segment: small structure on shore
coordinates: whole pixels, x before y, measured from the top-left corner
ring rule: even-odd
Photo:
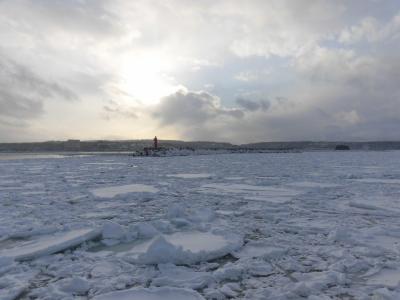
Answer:
[[[335,150],[340,150],[338,151],[343,150],[350,150],[350,147],[348,145],[340,144],[338,145],[336,145]]]
[[[156,135],[153,140],[153,147],[144,147],[141,155],[150,156],[158,156],[158,152],[162,151],[164,149],[160,147],[159,148],[158,139]]]
[[[154,147],[153,145],[154,149],[158,149],[158,140],[156,135],[153,140],[154,142]]]

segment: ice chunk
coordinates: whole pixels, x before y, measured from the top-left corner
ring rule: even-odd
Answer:
[[[110,219],[114,218],[118,216],[119,215],[114,212],[89,212],[81,214],[80,213],[80,217],[88,219]]]
[[[91,190],[91,193],[95,196],[101,198],[112,198],[116,196],[121,194],[125,194],[134,192],[139,193],[157,193],[158,189],[150,185],[140,184],[128,184],[130,185],[113,186],[94,189]]]
[[[225,295],[230,298],[236,298],[238,295],[238,293],[231,288],[231,284],[227,283],[229,284],[224,284],[219,290]]]
[[[199,208],[201,209],[197,209],[194,213],[189,219],[194,222],[209,222],[213,221],[216,217],[216,215],[215,211],[209,208]]]
[[[43,235],[24,242],[17,246],[0,251],[0,256],[10,257],[17,261],[28,260],[62,251],[69,248],[75,247],[84,242],[100,236],[101,231],[97,229],[86,229],[73,230],[50,235]]]
[[[9,300],[20,299],[21,295],[29,288],[29,283],[34,277],[38,273],[35,271],[25,269],[24,270],[21,269],[17,271],[16,270],[9,272],[9,274],[0,277],[0,300]]]
[[[124,228],[120,225],[116,223],[109,221],[107,222],[105,222],[102,229],[102,235],[103,239],[121,239],[125,236],[125,232]]]
[[[200,188],[200,192],[206,193],[228,195],[236,194],[244,196],[245,199],[249,200],[264,201],[273,202],[277,203],[286,202],[290,200],[295,196],[301,193],[301,191],[285,188],[280,188],[269,186],[259,186],[244,184],[213,183],[204,185]]]
[[[26,282],[25,284],[13,278],[11,280],[9,277],[5,276],[0,278],[0,299],[5,300],[11,300],[18,299],[23,292],[28,288],[28,284]]]
[[[213,274],[215,278],[219,281],[232,280],[238,280],[242,275],[244,271],[244,267],[243,266],[237,265],[230,263],[226,263],[223,267],[216,270]]]
[[[378,210],[383,209],[376,206],[367,204],[354,201],[349,201],[349,204],[347,204],[351,207],[363,209],[372,210]]]
[[[60,159],[65,157],[65,155],[57,154],[30,154],[20,153],[16,154],[6,153],[0,156],[0,160],[12,160],[31,159],[53,159],[58,158]]]
[[[0,257],[0,269],[4,267],[7,267],[13,264],[14,262],[14,260],[12,258],[8,257]]]
[[[152,238],[157,235],[159,234],[159,232],[151,223],[147,222],[141,222],[134,226],[135,229],[139,238],[144,238],[144,239],[148,238]]]
[[[75,278],[70,278],[64,279],[60,281],[57,283],[61,291],[62,291],[69,294],[76,295],[80,295],[84,294],[90,289],[90,285],[88,281],[85,279],[81,277],[73,277]]]
[[[337,187],[338,185],[330,183],[323,183],[307,181],[301,181],[299,182],[294,182],[287,185],[291,186],[305,188],[324,188]]]
[[[367,283],[371,285],[375,285],[382,286],[390,288],[396,288],[400,283],[400,270],[398,269],[384,269],[382,270],[376,274],[368,278]]]
[[[346,282],[346,278],[345,274],[333,271],[325,271],[323,272],[297,273],[293,276],[299,281],[299,285],[294,287],[294,291],[300,293],[299,296],[303,296],[302,294],[307,291],[317,292],[336,285],[342,285]]]
[[[358,209],[368,210],[372,211],[374,210],[377,212],[367,212],[369,213],[389,215],[398,215],[400,212],[400,202],[398,198],[396,198],[385,196],[379,196],[379,197],[367,195],[361,198],[351,200],[348,205],[351,207]]]
[[[91,278],[107,277],[111,277],[116,275],[118,270],[118,265],[113,263],[107,262],[99,262],[101,263],[97,263],[90,272]]]
[[[93,300],[205,300],[202,296],[195,291],[189,289],[166,287],[160,288],[134,288],[129,290],[113,292],[106,294],[94,297]]]
[[[136,242],[110,247],[104,250],[116,251],[118,256],[133,260],[135,263],[148,264],[170,263],[179,264],[190,264],[214,259],[225,255],[240,248],[242,244],[242,239],[238,236],[230,233],[222,235],[210,232],[189,231],[187,232],[178,232],[171,234],[159,235],[150,240],[139,243]]]
[[[209,273],[205,272],[197,272],[185,267],[176,266],[172,264],[160,264],[158,267],[160,272],[161,272],[159,276],[153,279],[152,284],[156,286],[163,286],[182,287],[196,289],[200,289],[205,287],[210,283],[214,281],[214,279]]]
[[[387,300],[400,299],[400,292],[394,291],[390,291],[389,289],[385,288],[379,288],[373,292],[373,295],[372,299],[378,299]]]
[[[254,260],[250,263],[247,264],[248,272],[250,274],[254,276],[267,276],[272,274],[275,273],[274,267],[271,264],[260,259],[261,260]]]
[[[172,177],[188,179],[194,179],[207,178],[211,178],[212,176],[212,174],[204,173],[181,173],[177,174],[169,174],[165,176]]]
[[[251,241],[243,247],[240,251],[232,253],[236,258],[252,258],[261,257],[271,259],[275,259],[280,257],[284,255],[287,251],[287,249],[271,245],[271,244],[265,241]]]
[[[337,227],[330,232],[327,239],[333,242],[353,242],[353,236],[352,232],[348,228],[342,227]]]
[[[353,181],[357,181],[363,183],[368,183],[375,184],[373,183],[390,184],[400,184],[400,179],[396,179],[382,178],[362,178],[360,179],[356,179]]]
[[[166,215],[172,224],[173,224],[178,227],[188,226],[192,223],[188,220],[188,215],[182,207],[175,204],[168,206],[168,210]]]
[[[1,257],[0,255],[0,276],[7,273],[7,272],[13,268],[14,264],[14,259],[9,257]]]
[[[236,176],[232,176],[230,177],[225,177],[226,180],[242,180],[247,178],[244,177]]]
[[[102,238],[103,238],[102,242],[107,245],[113,245],[117,244],[123,239],[126,237],[126,233],[124,228],[120,225],[116,223],[109,221],[103,225],[102,232]]]
[[[184,209],[180,206],[176,204],[173,204],[168,207],[168,209],[167,214],[166,214],[169,219],[180,218],[186,218],[186,213]]]

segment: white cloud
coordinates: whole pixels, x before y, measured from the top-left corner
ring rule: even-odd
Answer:
[[[250,82],[257,81],[266,77],[271,74],[270,70],[264,69],[262,70],[251,70],[239,72],[240,73],[236,74],[234,78],[237,80],[245,82]]]
[[[400,39],[400,13],[399,13],[386,23],[381,22],[375,18],[369,16],[364,18],[357,24],[345,29],[340,33],[339,38],[339,42],[346,44],[352,44],[364,41],[372,43],[380,42],[380,41],[388,39]]]
[[[361,122],[361,119],[359,115],[356,110],[352,110],[350,111],[346,111],[338,112],[335,116],[339,121],[344,123],[344,125],[354,125]]]
[[[239,118],[243,117],[243,112],[238,109],[230,109],[222,106],[218,97],[209,93],[202,91],[197,92],[181,90],[164,98],[161,101],[155,108],[153,114],[158,119],[159,119],[162,125],[166,125],[177,124],[185,126],[197,126],[202,125],[211,120],[224,117],[235,118]]]
[[[27,121],[41,116],[44,112],[44,101],[49,100],[56,101],[60,100],[69,101],[77,100],[78,96],[70,90],[57,83],[45,80],[28,68],[19,64],[14,61],[7,58],[0,51],[0,121],[2,125],[8,127],[13,126],[28,125]]]
[[[387,128],[398,124],[399,106],[399,42],[400,16],[396,10],[389,20],[370,9],[370,16],[364,14],[365,1],[296,0],[208,1],[140,1],[110,0],[90,1],[0,0],[0,61],[13,61],[17,67],[0,69],[0,140],[21,139],[30,136],[40,139],[71,137],[79,133],[81,137],[96,138],[104,136],[146,137],[159,123],[164,134],[174,138],[219,139],[237,141],[300,139],[319,139],[345,136],[355,138],[388,136]],[[395,7],[398,0],[388,0],[378,3],[368,2],[369,7],[380,7],[389,1]],[[57,99],[71,100],[77,98],[81,101],[53,101]]]

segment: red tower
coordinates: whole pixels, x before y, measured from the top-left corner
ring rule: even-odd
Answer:
[[[154,149],[158,149],[158,140],[156,136],[155,136],[153,140],[154,142]]]

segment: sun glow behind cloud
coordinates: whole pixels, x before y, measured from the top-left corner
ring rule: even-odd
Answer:
[[[173,77],[168,75],[173,69],[172,61],[166,56],[155,53],[149,53],[138,56],[134,54],[123,59],[119,72],[121,79],[119,88],[130,96],[139,103],[146,105],[150,105],[158,103],[161,98],[171,94],[182,88],[183,90],[183,86],[176,83]]]
[[[356,0],[352,1],[304,0],[293,1],[271,0],[234,1],[230,0],[206,1],[138,1],[117,0],[87,1],[58,1],[6,0],[0,3],[0,141],[19,141],[74,138],[143,138],[157,134],[164,138],[218,140],[240,142],[265,140],[344,139],[398,139],[400,89],[398,84],[400,29],[400,5],[398,0]]]

